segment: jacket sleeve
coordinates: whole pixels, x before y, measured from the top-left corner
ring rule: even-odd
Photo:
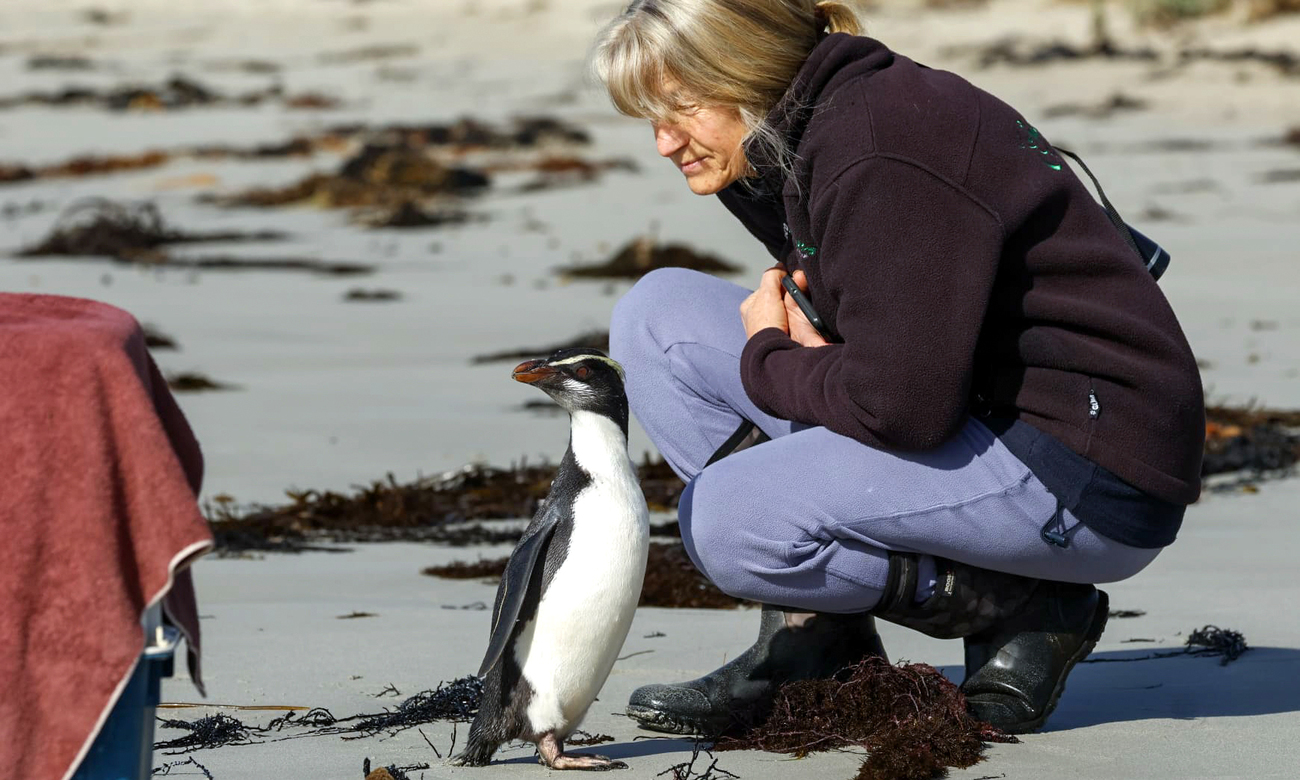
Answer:
[[[756,333],[747,343],[741,357],[742,380],[749,397],[765,412],[786,419],[818,425],[876,447],[912,450],[935,448],[957,432],[964,423],[977,344],[1003,244],[1003,227],[998,218],[958,186],[907,160],[872,156],[854,164],[814,197],[810,207],[812,237],[819,251],[804,263],[817,263],[821,288],[839,301],[834,324],[844,342],[818,348],[802,347],[775,327]]]

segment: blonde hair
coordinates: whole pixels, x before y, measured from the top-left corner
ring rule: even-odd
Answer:
[[[825,0],[635,0],[599,34],[592,58],[593,75],[605,86],[617,111],[626,115],[661,122],[689,104],[737,109],[747,129],[746,142],[757,139],[787,173],[791,167],[784,141],[765,119],[784,94],[824,30],[858,35],[862,32],[856,13],[843,3]],[[664,88],[669,82],[675,87],[671,92]]]

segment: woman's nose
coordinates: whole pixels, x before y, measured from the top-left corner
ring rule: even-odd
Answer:
[[[655,123],[653,126],[657,150],[661,156],[670,157],[689,142],[689,135],[683,132],[681,128],[675,125],[666,123]]]

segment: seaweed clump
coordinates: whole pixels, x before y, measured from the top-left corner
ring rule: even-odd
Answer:
[[[699,571],[690,560],[683,545],[679,543],[654,543],[650,545],[648,561],[639,606],[656,607],[710,609],[734,609],[744,602],[722,592]]]
[[[523,360],[533,358],[539,355],[549,355],[562,349],[581,348],[594,348],[609,353],[609,330],[591,330],[566,341],[549,346],[518,348],[477,355],[470,361],[475,364],[513,360]]]
[[[367,716],[357,716],[360,720],[351,730],[368,734],[376,734],[381,732],[396,733],[430,722],[440,720],[468,721],[473,719],[477,713],[482,694],[482,681],[474,676],[467,676],[448,683],[441,684],[437,689],[416,694],[405,700],[393,711]]]
[[[883,659],[872,657],[842,671],[835,679],[790,682],[782,686],[766,719],[736,735],[721,737],[715,746],[716,750],[754,749],[803,756],[809,753],[856,746],[870,751],[857,776],[858,780],[924,780],[944,774],[949,767],[965,768],[982,760],[986,743],[1019,741],[970,715],[960,689],[931,666],[920,664],[893,666]]]
[[[741,270],[738,266],[711,255],[702,253],[680,244],[660,244],[648,236],[642,236],[629,243],[605,263],[569,266],[559,269],[563,275],[578,278],[618,279],[637,279],[655,269],[672,267],[689,269],[708,273],[732,274]]]
[[[214,380],[200,373],[192,372],[184,372],[168,375],[167,380],[170,389],[179,393],[185,393],[232,390],[237,388],[236,386]]]
[[[1250,649],[1242,633],[1234,630],[1222,629],[1210,624],[1190,632],[1182,649],[1164,652],[1157,652],[1142,656],[1113,658],[1103,657],[1088,657],[1080,663],[1120,663],[1189,656],[1220,658],[1220,665],[1226,665],[1235,660]]]
[[[313,736],[343,734],[354,734],[356,739],[386,732],[391,735],[435,721],[469,722],[476,716],[482,696],[482,680],[475,676],[466,676],[450,682],[440,683],[436,689],[423,691],[404,700],[394,709],[379,713],[366,713],[336,719],[327,709],[315,708],[299,718],[292,713],[273,719],[261,732],[281,731],[288,727],[306,726],[312,729],[301,736]]]
[[[427,567],[421,570],[421,574],[448,579],[482,579],[486,578],[499,579],[504,573],[508,558],[504,557],[493,559],[481,559],[476,562],[455,561],[444,565]]]
[[[240,233],[236,232],[202,233],[187,233],[168,226],[153,203],[130,204],[99,198],[91,198],[74,204],[59,219],[51,233],[40,243],[21,252],[21,257],[61,256],[106,256],[129,261],[165,261],[165,257],[156,251],[167,245],[183,243],[279,240],[285,235],[277,232]]]
[[[1208,625],[1189,633],[1186,643],[1186,652],[1191,655],[1220,657],[1220,665],[1226,666],[1250,649],[1241,632]]]
[[[638,605],[652,607],[710,609],[734,609],[744,601],[725,594],[696,569],[680,541],[675,543],[652,543],[649,547],[648,561],[643,586]],[[476,562],[455,561],[445,565],[427,567],[420,572],[425,575],[448,579],[499,579],[504,573],[509,557],[482,559]]]
[[[171,756],[201,749],[221,747],[227,745],[240,745],[255,744],[251,733],[255,729],[228,715],[219,713],[201,718],[193,722],[166,719],[160,720],[160,727],[167,729],[182,729],[188,732],[185,736],[170,740],[157,742],[153,747],[158,750],[172,750]]]
[[[1300,458],[1300,411],[1290,411],[1212,406],[1207,408],[1206,441],[1201,476],[1240,473],[1248,478],[1261,479],[1284,475],[1291,472]]]
[[[69,87],[57,92],[33,92],[0,98],[0,110],[32,105],[52,107],[86,106],[113,111],[161,111],[214,106],[234,106],[252,107],[274,102],[294,109],[324,109],[337,107],[340,101],[317,93],[287,94],[281,86],[276,85],[235,95],[225,95],[194,79],[183,76],[174,76],[159,84],[121,86],[104,90],[80,86]]]
[[[92,198],[74,204],[59,219],[48,236],[41,242],[18,253],[23,258],[105,256],[118,263],[134,263],[181,268],[212,270],[304,270],[339,275],[369,273],[371,266],[352,263],[334,263],[308,258],[249,258],[220,255],[192,258],[178,258],[167,253],[163,247],[183,243],[272,241],[285,238],[285,234],[273,231],[190,233],[173,228],[167,224],[154,204],[148,202],[135,204],[123,203],[100,198]]]
[[[380,207],[400,210],[407,204],[440,195],[467,195],[488,186],[490,180],[484,173],[468,167],[444,165],[431,157],[423,147],[402,140],[367,143],[356,153],[345,160],[335,174],[313,174],[287,187],[254,189],[222,201],[225,205],[270,207],[307,203],[325,208]]]
[[[475,521],[530,518],[548,493],[558,467],[547,464],[537,465],[521,464],[508,470],[475,464],[439,476],[402,484],[392,477],[358,488],[352,494],[313,490],[288,492],[290,503],[284,505],[240,507],[233,499],[224,495],[204,506],[221,554],[255,551],[299,552],[312,549],[312,541],[352,542],[375,541],[431,541],[455,546],[514,543],[523,532],[517,528],[491,528]],[[665,462],[647,460],[639,469],[642,489],[652,510],[661,511],[674,509],[684,486]]]

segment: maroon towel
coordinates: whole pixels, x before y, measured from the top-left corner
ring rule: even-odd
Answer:
[[[197,442],[145,347],[142,331],[132,316],[111,306],[82,299],[0,293],[0,566],[0,766],[24,776],[66,778],[75,769],[125,685],[144,647],[140,621],[144,609],[162,599],[164,614],[186,636],[190,676],[202,692],[199,664],[199,622],[188,565],[212,547],[212,536],[195,502],[202,475],[202,460]]]

